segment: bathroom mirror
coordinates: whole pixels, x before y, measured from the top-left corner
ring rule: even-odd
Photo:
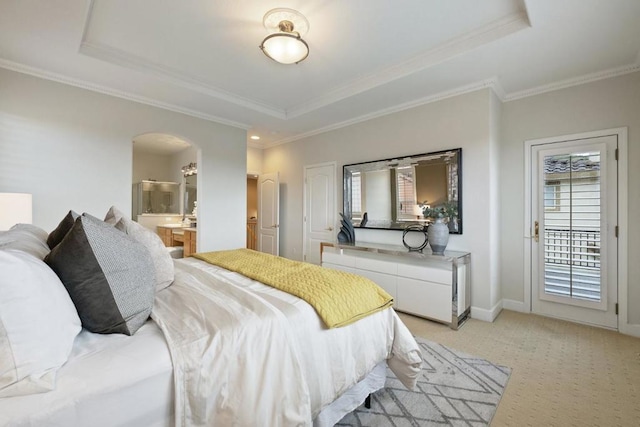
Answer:
[[[452,234],[462,234],[463,223],[461,189],[461,162],[462,148],[443,151],[348,165],[343,166],[344,190],[343,194],[344,212],[351,217],[355,227],[400,230],[411,224],[428,224],[441,212]]]
[[[196,173],[184,177],[185,201],[184,199],[185,212],[184,210],[185,215],[191,215],[193,211],[195,204],[193,203],[197,201],[197,174]]]

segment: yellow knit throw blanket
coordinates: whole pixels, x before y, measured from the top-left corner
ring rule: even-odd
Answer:
[[[313,306],[328,328],[340,327],[354,322],[366,316],[392,306],[393,300],[391,296],[369,279],[354,274],[313,265],[247,249],[198,253],[192,256],[207,262],[238,273],[303,299]]]

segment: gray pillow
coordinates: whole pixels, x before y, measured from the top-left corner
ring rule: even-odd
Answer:
[[[72,227],[75,221],[80,215],[72,210],[70,210],[67,214],[61,221],[59,224],[49,235],[46,242],[50,249],[53,249],[56,245],[60,243]]]
[[[155,277],[152,259],[148,251],[144,246],[125,234],[104,222],[87,215],[83,215],[75,220],[74,224],[60,243],[54,247],[45,260],[61,279],[75,305],[83,325],[87,330],[97,333],[119,333],[133,335],[148,318],[152,308],[155,292]]]
[[[107,213],[105,217],[105,222],[114,226],[144,245],[148,249],[153,261],[156,275],[156,291],[160,291],[173,283],[175,274],[173,260],[169,251],[157,234],[136,222],[131,220],[114,206],[112,206]]]
[[[152,258],[154,266],[156,281],[156,291],[160,291],[173,283],[175,274],[174,264],[169,251],[157,234],[137,223],[123,216],[116,224],[115,228],[127,234],[146,247]]]

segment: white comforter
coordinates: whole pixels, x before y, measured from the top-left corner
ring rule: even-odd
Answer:
[[[406,386],[413,388],[421,363],[420,351],[411,334],[391,309],[380,312],[342,328],[326,329],[312,307],[302,300],[239,275],[194,259],[177,260],[176,280],[173,285],[157,294],[152,317],[161,327],[169,344],[174,366],[176,409],[176,425],[241,426],[257,425],[292,426],[309,425],[320,410],[364,377],[379,362],[386,359],[391,369]]]

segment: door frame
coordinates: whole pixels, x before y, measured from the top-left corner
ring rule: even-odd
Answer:
[[[619,231],[617,244],[618,248],[618,258],[617,262],[618,276],[618,331],[624,333],[640,336],[640,325],[629,325],[628,320],[628,127],[621,127],[574,134],[563,135],[538,139],[526,140],[524,144],[524,219],[523,240],[524,270],[523,274],[524,292],[524,309],[527,313],[532,311],[532,272],[531,241],[533,237],[533,228],[531,210],[531,182],[532,178],[531,157],[531,149],[533,145],[537,145],[574,140],[616,135],[618,140],[618,160],[617,164],[618,172],[618,222]]]
[[[303,237],[301,258],[305,261],[307,253],[307,223],[305,219],[308,215],[307,210],[307,173],[309,169],[328,166],[333,166],[334,170],[334,186],[333,197],[334,207],[338,209],[337,200],[338,174],[337,161],[332,161],[330,162],[326,162],[308,165],[303,166],[303,219],[302,223],[303,229],[302,237]],[[336,229],[334,220],[334,230]],[[334,243],[336,238],[334,236]],[[341,184],[340,188],[342,188]],[[333,218],[337,218],[337,216]]]

